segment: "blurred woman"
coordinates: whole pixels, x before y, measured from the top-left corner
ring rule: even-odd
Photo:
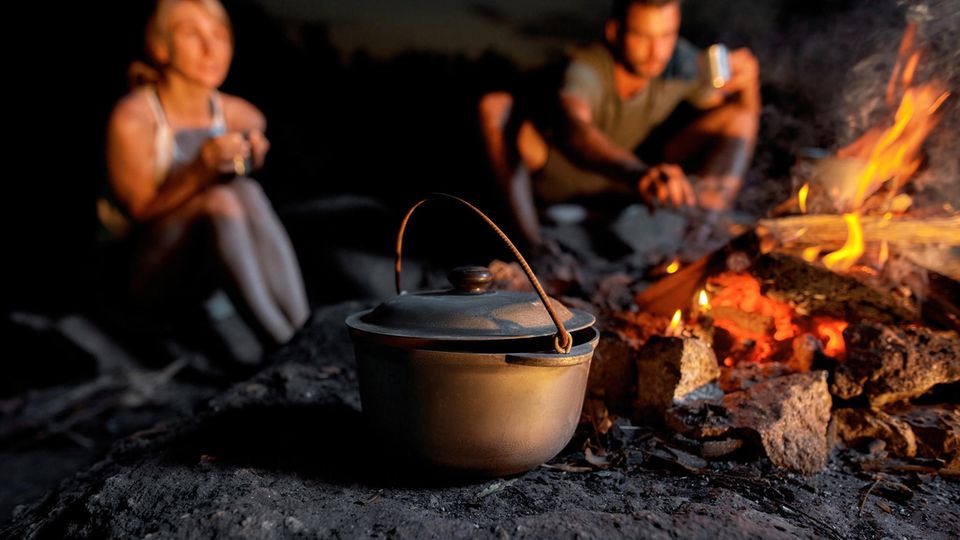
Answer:
[[[136,299],[147,302],[170,299],[223,285],[236,307],[256,331],[278,344],[288,341],[310,314],[299,266],[287,234],[258,183],[247,176],[261,168],[269,148],[264,114],[247,100],[217,91],[228,73],[233,53],[233,32],[225,10],[218,0],[159,0],[146,30],[146,48],[153,66],[138,63],[130,70],[140,84],[117,103],[108,122],[107,161],[113,198],[130,227],[121,227],[112,219],[114,233],[130,235],[134,250],[131,286]]]

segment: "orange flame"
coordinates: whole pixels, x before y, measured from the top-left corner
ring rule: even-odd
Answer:
[[[843,216],[848,228],[848,234],[846,242],[844,246],[838,250],[824,256],[822,260],[825,266],[832,270],[849,270],[860,257],[863,254],[864,248],[862,237],[862,229],[858,214],[854,213],[850,213]]]
[[[846,270],[853,266],[864,252],[860,217],[868,198],[885,184],[890,183],[888,201],[902,188],[922,164],[921,145],[940,120],[937,112],[949,95],[936,81],[911,87],[920,59],[920,53],[914,50],[915,24],[911,24],[905,32],[899,51],[898,59],[887,87],[887,101],[892,107],[899,88],[903,87],[901,100],[891,125],[885,129],[872,128],[856,141],[837,152],[838,157],[860,160],[865,164],[855,178],[856,188],[849,214],[843,215],[848,227],[848,237],[844,247],[823,257],[824,265],[835,270]]]
[[[710,304],[709,299],[705,290],[701,289],[699,292],[697,301],[699,306],[701,310],[707,310],[710,308]]]
[[[802,258],[808,262],[813,262],[817,259],[822,248],[814,246],[803,249]]]
[[[678,259],[674,259],[673,261],[668,264],[665,270],[667,274],[672,274],[678,271],[680,267],[680,263]]]
[[[675,312],[670,321],[666,334],[668,336],[673,336],[677,335],[679,327],[681,323],[682,317],[682,311],[679,309],[675,311]]]
[[[880,246],[878,257],[878,264],[881,269],[884,267],[889,257],[889,248],[887,240],[882,240]]]
[[[798,202],[799,208],[801,213],[807,213],[807,208],[806,204],[809,192],[809,183],[805,183],[799,190],[798,195]]]

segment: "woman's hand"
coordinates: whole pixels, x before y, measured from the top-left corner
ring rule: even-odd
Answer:
[[[270,148],[270,143],[261,130],[253,129],[247,133],[247,140],[250,145],[252,153],[252,162],[253,170],[258,170],[263,167],[266,155]]]
[[[219,136],[210,138],[205,141],[201,149],[200,155],[202,162],[213,178],[222,174],[234,174],[241,176],[249,173],[247,165],[250,161],[253,144],[245,139],[242,133],[236,132],[231,132]]]

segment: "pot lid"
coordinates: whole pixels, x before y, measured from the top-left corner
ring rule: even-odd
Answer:
[[[536,293],[490,290],[494,278],[486,267],[473,266],[455,268],[448,277],[453,285],[452,289],[399,295],[388,300],[361,316],[348,318],[347,325],[358,330],[389,336],[459,341],[515,339],[556,335],[557,328]],[[569,309],[554,299],[549,299],[569,333],[594,324],[594,316],[582,310]]]

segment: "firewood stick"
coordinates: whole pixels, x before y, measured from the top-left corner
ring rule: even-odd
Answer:
[[[885,219],[880,216],[861,216],[864,242],[875,242],[885,240],[892,244],[933,244],[960,245],[960,216],[923,219]],[[842,244],[847,236],[847,226],[841,215],[804,215],[775,219],[765,219],[759,221],[759,231],[762,237],[768,234],[784,245],[799,244],[828,246]]]

